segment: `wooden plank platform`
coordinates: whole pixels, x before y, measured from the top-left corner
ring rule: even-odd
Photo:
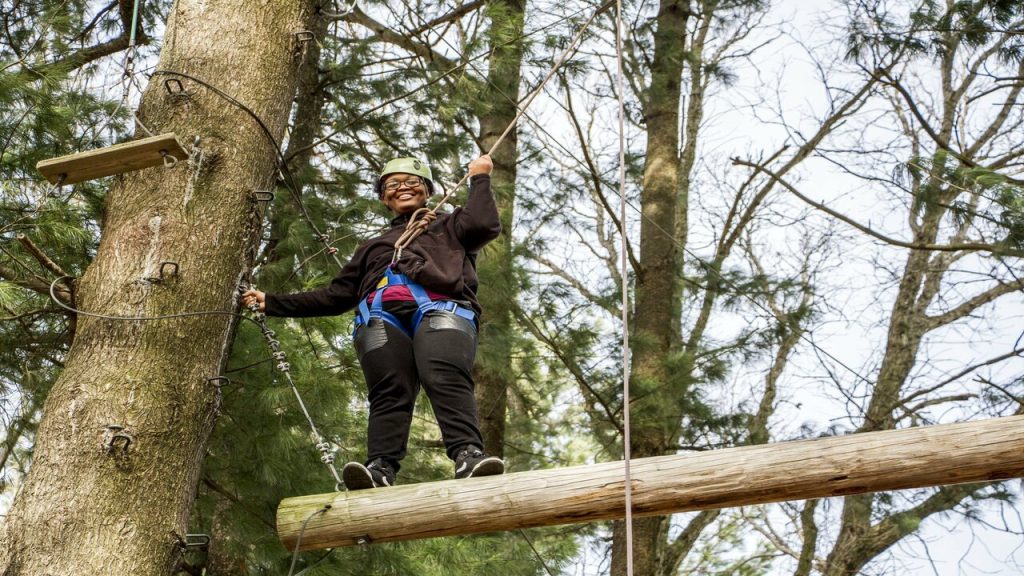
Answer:
[[[36,168],[52,184],[69,184],[136,170],[163,165],[165,153],[182,162],[189,156],[173,132],[102,148],[41,161],[37,163]]]
[[[634,515],[642,516],[942,485],[1024,477],[1024,415],[996,419],[752,446],[631,460]],[[454,480],[288,498],[282,501],[277,512],[277,533],[288,550],[293,550],[300,535],[303,550],[497,531],[621,518],[624,514],[624,464],[620,461],[582,466],[523,472],[502,476]]]

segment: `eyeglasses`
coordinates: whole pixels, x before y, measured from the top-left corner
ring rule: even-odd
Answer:
[[[387,191],[394,191],[404,186],[411,188],[424,184],[424,180],[419,177],[414,176],[401,180],[392,179],[385,182],[383,188]]]

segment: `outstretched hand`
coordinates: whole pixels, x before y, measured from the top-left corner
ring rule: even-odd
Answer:
[[[469,175],[470,177],[482,174],[490,174],[493,168],[493,162],[488,154],[484,154],[470,162],[468,169]]]
[[[265,293],[254,289],[249,289],[241,295],[243,305],[248,308],[254,302],[258,302],[260,312],[265,312]]]

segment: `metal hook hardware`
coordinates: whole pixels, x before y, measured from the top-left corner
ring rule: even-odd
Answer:
[[[178,159],[174,156],[170,154],[165,150],[161,150],[160,152],[165,168],[170,169],[174,168],[178,164]]]
[[[133,437],[128,433],[124,431],[125,427],[120,425],[110,424],[105,427],[103,442],[104,451],[108,453],[112,453],[117,449],[119,444],[122,453],[127,453],[130,446],[133,441]]]
[[[181,81],[176,78],[166,78],[163,83],[165,89],[168,95],[176,97],[187,96],[188,94],[185,90]]]
[[[168,278],[177,276],[180,268],[179,263],[175,261],[161,261],[158,269],[159,277],[147,277],[143,279],[150,283],[156,284],[161,283],[168,279]],[[166,271],[169,267],[170,271]]]
[[[195,548],[204,549],[209,546],[211,539],[209,535],[205,534],[186,534],[185,538],[182,542],[182,545],[186,548]]]
[[[230,385],[232,382],[230,379],[224,376],[217,376],[206,379],[206,383],[211,385],[219,389],[226,385]]]

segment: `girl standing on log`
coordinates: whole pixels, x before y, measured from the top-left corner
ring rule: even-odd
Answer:
[[[345,464],[342,475],[348,490],[392,486],[406,452],[415,399],[422,384],[432,405],[449,458],[455,462],[455,478],[503,474],[503,460],[482,453],[472,375],[481,307],[477,299],[476,254],[502,230],[490,185],[491,159],[485,154],[469,163],[470,189],[467,203],[449,213],[438,213],[421,236],[402,250],[400,260],[394,261],[395,245],[415,211],[424,208],[434,189],[430,167],[416,158],[397,158],[386,164],[375,186],[378,196],[395,216],[388,231],[362,244],[330,285],[308,292],[289,294],[268,294],[253,289],[242,294],[245,305],[255,301],[268,316],[297,317],[336,315],[357,308],[354,342],[368,388],[369,410],[366,462]]]

